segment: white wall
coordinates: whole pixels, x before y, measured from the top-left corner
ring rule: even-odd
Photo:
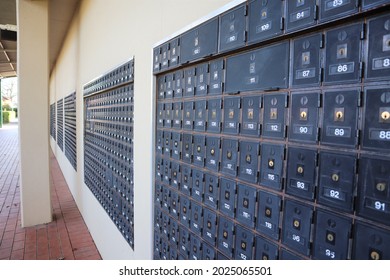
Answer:
[[[77,90],[77,140],[78,170],[75,172],[64,155],[55,142],[51,140],[51,144],[71,191],[104,260],[105,259],[151,259],[153,248],[152,236],[153,232],[152,218],[153,212],[153,154],[154,84],[152,72],[152,48],[159,41],[197,20],[224,6],[222,9],[242,1],[214,0],[84,0],[73,22],[50,80],[50,104]],[[135,251],[130,248],[106,213],[83,182],[83,107],[82,88],[84,84],[127,60],[135,56],[134,108],[135,112],[134,125],[134,146],[135,222]]]

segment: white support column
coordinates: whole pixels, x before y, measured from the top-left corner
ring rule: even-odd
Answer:
[[[19,104],[19,135],[21,176],[20,180],[21,200],[21,218],[23,227],[46,223],[52,220],[50,189],[49,150],[49,92],[48,88],[49,72],[48,33],[48,1],[17,0],[18,50],[18,82],[19,94],[18,98]]]

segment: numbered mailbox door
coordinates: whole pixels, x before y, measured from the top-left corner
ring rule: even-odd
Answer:
[[[189,97],[194,95],[195,94],[196,76],[196,69],[195,67],[191,67],[184,70],[184,89],[183,96],[185,97]]]
[[[358,12],[358,1],[354,0],[324,0],[319,2],[321,3],[320,7],[320,22],[330,21],[331,20],[341,18]]]
[[[194,28],[180,36],[181,53],[180,60],[182,64],[217,53],[218,45],[217,43],[218,39],[218,19],[216,18]]]
[[[194,130],[199,131],[205,131],[206,129],[206,114],[207,116],[206,107],[206,100],[197,100],[199,101],[195,101],[195,115]]]
[[[220,99],[210,99],[207,104],[208,110],[208,118],[206,127],[208,132],[218,133],[221,131],[222,111],[222,100]]]
[[[277,260],[278,258],[279,253],[278,246],[275,244],[260,236],[257,236],[255,241],[256,245],[255,258],[257,260]]]
[[[233,257],[234,242],[234,238],[235,228],[234,223],[230,220],[222,216],[219,217],[218,238],[218,242],[217,246],[220,251],[231,258]]]
[[[306,93],[298,93],[292,93],[291,102],[291,114],[290,118],[291,122],[289,133],[289,139],[293,141],[300,141],[316,143],[318,136],[318,124],[320,100],[320,95],[318,92]]]
[[[205,175],[205,180],[204,199],[204,203],[210,207],[214,209],[218,209],[219,201],[219,180],[217,176],[207,173]]]
[[[389,225],[390,225],[390,160],[374,158],[363,157],[360,159],[359,170],[359,174],[363,174],[359,180],[358,191],[358,207],[357,211],[358,215]]]
[[[382,5],[389,2],[387,1],[389,0],[363,0],[362,2],[363,10],[371,9],[372,8]]]
[[[285,138],[285,131],[286,127],[285,123],[286,113],[286,108],[288,104],[288,100],[287,93],[279,93],[277,94],[266,94],[263,99],[264,103],[263,122],[262,136],[269,138]]]
[[[222,94],[222,92],[224,87],[224,83],[225,71],[224,73],[225,68],[225,64],[223,59],[219,59],[214,61],[210,62],[210,66],[209,68],[210,74],[209,91],[209,95],[215,95]]]
[[[285,203],[284,213],[283,234],[282,243],[300,253],[305,255],[309,255],[310,251],[310,246],[311,226],[312,220],[313,210],[312,206],[304,205],[300,203],[289,200],[286,200]]]
[[[260,95],[258,96],[248,96],[242,97],[241,101],[242,107],[242,125],[240,131],[241,135],[256,136],[260,136],[260,110],[262,103],[262,96]]]
[[[224,99],[224,117],[223,132],[229,134],[238,134],[240,126],[240,106],[241,108],[240,100],[241,102],[240,97],[230,97]]]
[[[176,38],[170,41],[169,60],[169,66],[170,68],[178,65],[179,64],[180,52],[180,43],[179,38]]]
[[[317,152],[313,150],[291,147],[288,149],[287,180],[286,189],[286,193],[311,200],[314,200],[315,189],[316,183],[316,174]]]
[[[344,260],[348,258],[348,254],[349,240],[351,233],[352,221],[348,218],[341,217],[335,214],[321,210],[317,210],[316,215],[315,234],[314,241],[313,256],[315,259],[330,260]]]
[[[234,139],[229,139],[225,138],[223,139],[222,140],[222,147],[221,172],[225,174],[233,176],[237,176],[238,162],[238,140]]]
[[[321,204],[350,212],[353,210],[353,194],[355,190],[356,157],[356,155],[351,155],[331,153],[320,151],[319,176],[318,201]]]
[[[182,109],[183,103],[181,102],[176,102],[172,104],[173,108],[173,122],[172,126],[176,129],[181,129],[182,127],[182,117],[183,119],[182,113]]]
[[[214,171],[218,171],[219,169],[220,163],[220,159],[219,161],[220,155],[221,141],[219,137],[213,137],[207,136],[206,139],[206,160],[205,167],[209,169]]]
[[[169,99],[173,98],[173,83],[174,75],[172,72],[171,74],[167,74],[166,77],[166,89],[165,87],[166,93],[166,98]]]
[[[284,160],[285,146],[283,145],[266,144],[261,144],[260,175],[259,184],[262,185],[270,188],[279,190],[282,188],[283,176],[283,164]]]
[[[165,43],[167,44],[162,45],[161,50],[161,70],[164,70],[168,68],[169,64],[169,43]]]
[[[219,51],[221,52],[232,49],[241,47],[245,45],[246,35],[246,5],[241,5],[233,10],[221,16],[220,17],[219,40]]]
[[[390,150],[390,93],[389,88],[385,87],[383,88],[376,88],[369,89],[368,87],[365,91],[364,125],[363,138],[363,147],[369,149],[381,149]]]
[[[246,91],[265,90],[273,90],[283,88],[287,88],[289,80],[289,41],[276,44],[245,53],[228,57],[226,61],[226,93],[234,93]]]
[[[293,48],[292,71],[292,87],[311,86],[317,86],[320,84],[321,78],[320,55],[320,51],[323,47],[323,40],[321,34],[318,34],[309,36],[293,40]]]
[[[360,62],[361,45],[363,25],[360,23],[350,25],[327,31],[325,36],[326,46],[325,72],[324,79],[324,83],[346,83],[359,82],[361,78],[362,66]]]
[[[355,223],[354,238],[352,253],[352,258],[362,260],[390,260],[390,251],[388,250],[390,242],[390,233],[378,227],[372,226],[359,221]]]
[[[286,28],[288,32],[293,30],[300,29],[314,25],[316,23],[317,15],[317,8],[315,0],[286,0],[287,8],[287,13],[286,18],[287,16]]]
[[[235,259],[240,260],[250,260],[254,259],[253,255],[254,241],[254,237],[253,233],[243,227],[242,227],[238,225],[236,226],[235,251]]]
[[[357,126],[360,101],[360,92],[357,90],[352,90],[348,91],[325,91],[323,95],[324,116],[323,117],[323,128],[321,142],[326,144],[342,146],[349,146],[353,147],[357,145],[358,139],[358,133]]]
[[[386,15],[370,20],[368,23],[368,57],[366,73],[369,80],[378,79],[389,79],[390,73],[390,15]]]
[[[209,64],[207,63],[203,63],[205,64],[198,65],[196,68],[196,84],[195,95],[198,96],[206,95],[208,91],[209,79]]]
[[[283,7],[283,1],[263,0],[254,0],[249,3],[248,13],[249,15],[248,42],[253,43],[258,41],[262,41],[282,34],[284,27],[284,23],[282,15]]]
[[[183,81],[184,74],[183,70],[179,70],[175,72],[173,78],[173,92],[174,98],[178,98],[182,97],[183,93],[184,79]]]
[[[240,141],[239,146],[240,152],[239,173],[238,177],[245,181],[256,183],[258,178],[259,146],[258,142]]]
[[[202,135],[195,134],[193,137],[194,141],[193,156],[193,161],[194,165],[196,165],[202,167],[204,166],[205,158],[206,147],[205,144],[205,137],[206,136]]]
[[[276,240],[280,239],[279,238],[279,226],[281,206],[281,197],[274,194],[263,191],[258,191],[258,206],[257,221],[256,230]]]

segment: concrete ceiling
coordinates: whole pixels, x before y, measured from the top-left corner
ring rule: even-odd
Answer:
[[[16,35],[14,30],[17,23],[16,0],[0,0],[0,79],[3,78],[17,76],[17,48]],[[53,69],[60,51],[74,14],[81,0],[49,0],[49,61],[50,71]]]
[[[16,76],[16,61],[17,55],[16,48],[17,50],[16,41],[16,32],[8,29],[15,28],[16,24],[16,0],[0,0],[0,79],[3,78]]]

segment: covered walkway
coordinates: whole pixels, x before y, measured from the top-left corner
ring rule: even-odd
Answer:
[[[5,260],[9,259],[18,260],[24,259],[29,260],[41,259],[66,260],[97,260],[102,259],[89,232],[70,192],[62,173],[56,160],[52,152],[50,157],[52,188],[51,192],[53,215],[53,222],[43,225],[25,228],[21,227],[20,217],[19,166],[18,127],[16,123],[3,126],[0,130],[0,260]]]

